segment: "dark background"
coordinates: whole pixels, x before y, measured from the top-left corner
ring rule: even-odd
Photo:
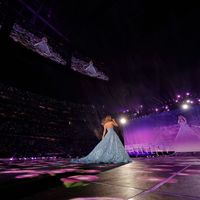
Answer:
[[[62,52],[66,52],[65,56],[69,54],[68,52],[78,52],[85,57],[93,59],[97,66],[109,76],[110,80],[109,82],[98,80],[75,73],[68,67],[59,66],[52,62],[46,60],[30,52],[22,53],[17,49],[12,47],[8,51],[10,60],[6,59],[7,64],[2,65],[1,70],[6,68],[8,73],[2,75],[4,80],[8,80],[16,85],[35,92],[56,98],[89,103],[101,104],[105,104],[114,110],[120,107],[133,107],[139,104],[144,104],[146,108],[161,104],[170,99],[178,92],[190,91],[194,93],[199,93],[199,20],[200,16],[199,11],[199,6],[193,3],[176,2],[168,1],[161,2],[157,1],[125,1],[119,0],[115,1],[109,0],[107,1],[93,0],[82,1],[72,0],[66,1],[62,0],[56,1],[55,0],[47,1],[16,1],[16,6],[14,6],[14,0],[8,7],[11,13],[15,13],[14,20],[25,27],[38,32],[43,33],[62,46]],[[59,35],[45,24],[39,17],[34,15],[30,12],[29,8],[35,10],[39,16],[47,20],[62,36]],[[8,69],[8,62],[12,60],[15,64]],[[6,18],[11,19],[12,14],[8,14]],[[16,67],[16,62],[23,63]]]
[[[6,87],[17,88],[23,91],[27,91],[45,98],[51,98],[58,101],[71,102],[77,105],[81,104],[85,106],[82,113],[93,106],[97,106],[99,115],[94,119],[95,126],[105,114],[117,113],[122,108],[135,108],[142,104],[145,111],[153,107],[162,106],[167,102],[172,101],[177,93],[183,93],[187,91],[199,95],[199,79],[200,71],[199,67],[200,41],[199,21],[200,17],[199,6],[193,3],[167,1],[161,2],[157,1],[107,0],[89,0],[85,1],[69,0],[34,1],[22,0],[6,1],[0,1],[0,19],[2,27],[0,33],[0,60],[1,64],[0,71],[0,81],[3,85],[2,88]],[[9,35],[15,22],[40,37],[46,35],[50,44],[55,44],[55,49],[68,61],[66,67],[37,54],[12,40]],[[109,77],[109,81],[105,81],[80,74],[70,69],[70,60],[72,55],[77,55],[88,61],[92,59],[95,65]],[[77,107],[74,119],[79,120],[84,118],[79,114],[79,105]],[[15,110],[16,100],[16,95],[12,100],[11,110]],[[30,112],[29,101],[25,101],[26,112]],[[62,103],[53,108],[58,111],[62,109]],[[97,139],[91,136],[91,144],[97,143]],[[31,96],[34,102],[39,106],[39,101]],[[80,122],[83,124],[77,129],[81,130],[85,122]],[[55,121],[60,119],[58,113]],[[13,117],[6,114],[9,120]],[[86,114],[87,119],[93,116]],[[90,128],[91,133],[96,132]],[[52,104],[47,102],[47,107]],[[80,138],[84,138],[84,134],[83,134]]]

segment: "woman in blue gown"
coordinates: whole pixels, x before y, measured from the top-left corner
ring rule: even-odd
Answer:
[[[107,116],[102,120],[102,124],[104,128],[102,139],[90,153],[85,157],[78,159],[72,159],[71,162],[74,163],[127,163],[132,161],[127,152],[126,152],[124,147],[118,136],[114,130],[114,126],[118,126],[118,125],[115,120],[110,117],[112,116]]]
[[[191,126],[187,123],[187,119],[183,116],[181,115],[179,116],[178,117],[178,123],[180,126],[179,130],[174,141],[174,151],[179,152],[192,152],[199,151],[200,149],[200,138],[197,131],[199,131],[197,128],[196,130],[192,124]]]

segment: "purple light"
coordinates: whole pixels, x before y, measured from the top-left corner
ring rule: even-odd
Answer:
[[[67,178],[78,180],[81,181],[95,181],[99,179],[97,176],[93,175],[74,175],[76,176],[71,176]]]
[[[177,98],[181,98],[181,95],[177,95]]]
[[[154,166],[161,167],[172,167],[172,165],[170,164],[159,164]]]
[[[14,173],[12,174],[23,173],[37,173],[37,171],[35,170],[23,170],[17,169],[19,170],[9,170],[1,171],[0,174],[9,174]]]
[[[200,174],[200,170],[198,169],[188,169],[184,171],[190,173]]]
[[[157,108],[154,110],[157,112],[160,110]]]
[[[49,170],[49,174],[58,174],[68,172],[72,172],[77,170],[75,169],[59,169],[55,170]]]
[[[39,176],[39,174],[25,174],[23,175],[19,175],[14,178],[20,179],[25,178],[31,178]]]
[[[191,94],[188,92],[185,94],[188,96]]]
[[[168,183],[177,183],[177,179],[176,179],[173,178],[169,180]]]
[[[69,164],[66,166],[70,167],[74,167],[78,168],[83,166],[83,164],[76,163],[74,164]]]
[[[161,177],[143,177],[143,179],[147,180],[145,181],[154,182],[161,182],[165,180],[165,178]],[[167,182],[169,183],[175,183],[178,181],[176,179],[172,179]]]
[[[164,180],[163,178],[149,177],[148,176],[145,180],[152,182],[160,182]]]
[[[173,171],[171,169],[161,168],[148,168],[148,170],[157,171]]]
[[[77,172],[82,173],[98,173],[102,171],[98,170],[94,170],[90,169],[92,170],[80,170]]]
[[[191,174],[180,172],[182,173],[178,173],[177,175],[182,176],[189,176]]]

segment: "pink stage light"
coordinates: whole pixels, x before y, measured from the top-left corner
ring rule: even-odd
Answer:
[[[98,170],[80,170],[77,172],[82,173],[100,173],[102,171]]]
[[[76,176],[71,176],[67,178],[78,180],[81,181],[95,181],[99,179],[97,176],[91,175],[74,175]]]
[[[39,174],[25,174],[23,175],[19,175],[14,178],[20,179],[27,178],[31,178],[39,176]]]

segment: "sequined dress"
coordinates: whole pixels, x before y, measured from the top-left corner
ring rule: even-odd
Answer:
[[[118,136],[114,130],[113,128],[108,128],[107,131],[108,131],[104,138],[100,141],[92,151],[85,157],[78,159],[73,159],[72,158],[71,163],[127,163],[132,161],[125,149]]]

